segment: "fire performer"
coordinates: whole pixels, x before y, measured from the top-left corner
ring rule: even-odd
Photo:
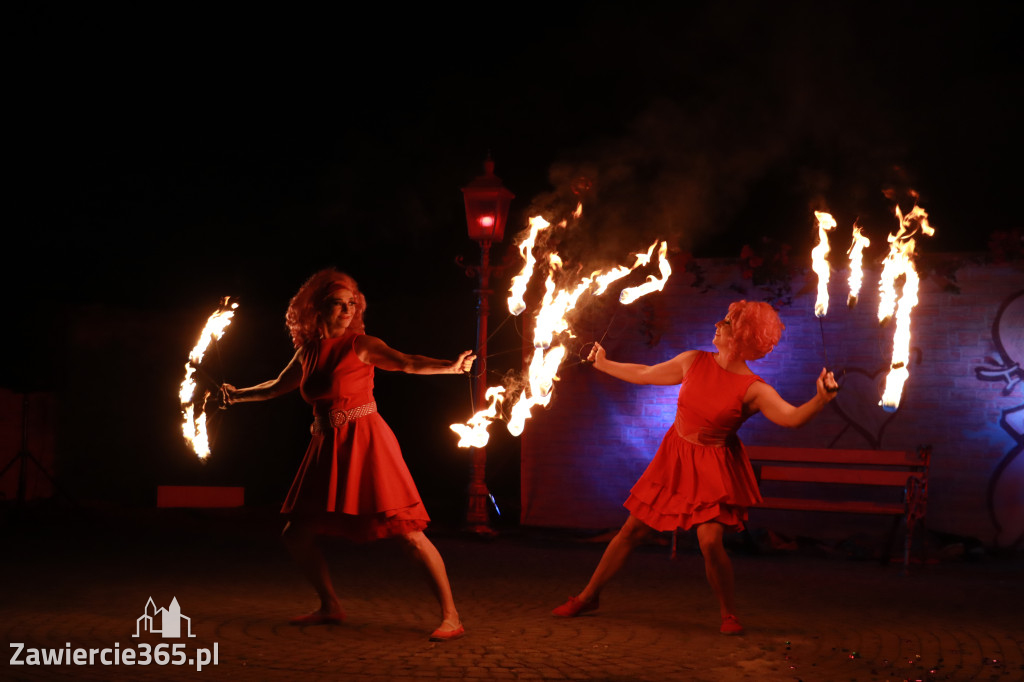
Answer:
[[[552,611],[555,616],[572,617],[598,608],[601,590],[623,565],[630,553],[654,532],[695,529],[704,559],[707,578],[719,602],[722,634],[737,635],[744,631],[735,614],[733,568],[722,541],[725,529],[742,530],[748,507],[762,501],[749,460],[735,432],[747,418],[758,412],[783,427],[799,427],[807,422],[835,397],[835,379],[823,368],[816,381],[816,395],[798,407],[789,403],[748,368],[747,362],[765,356],[779,342],[784,326],[768,303],[740,301],[730,304],[726,317],[717,323],[713,342],[718,352],[688,350],[670,360],[651,366],[610,361],[603,347],[596,343],[588,358],[596,369],[631,383],[646,385],[681,385],[675,423],[669,429],[656,454],[624,504],[631,514],[610,543],[584,590]]]
[[[277,378],[245,389],[225,384],[221,394],[225,404],[271,399],[298,388],[303,398],[313,406],[312,438],[281,511],[289,517],[282,535],[287,548],[320,597],[320,609],[290,620],[293,625],[339,624],[345,617],[319,543],[320,536],[339,536],[358,542],[397,537],[427,573],[441,608],[442,624],[429,636],[433,642],[460,638],[464,632],[441,555],[423,532],[430,521],[393,433],[379,414],[372,391],[374,368],[417,374],[459,374],[469,370],[475,358],[471,351],[462,352],[455,362],[402,353],[364,332],[365,298],[352,278],[331,268],[315,273],[292,298],[286,313],[286,323],[297,352]]]

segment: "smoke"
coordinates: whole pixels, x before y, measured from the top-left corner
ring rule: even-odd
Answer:
[[[549,175],[553,190],[534,199],[531,212],[566,216],[579,200],[583,205],[583,215],[570,237],[582,232],[579,239],[563,239],[563,256],[570,259],[588,254],[592,259],[622,261],[623,255],[644,249],[656,239],[667,239],[675,249],[691,250],[696,242],[726,225],[741,205],[750,185],[783,156],[785,145],[780,138],[738,134],[729,122],[667,101],[655,103],[633,123],[629,135],[580,150],[570,159],[559,161],[551,169]],[[580,193],[580,178],[586,178],[589,189]]]
[[[593,56],[592,70],[623,69],[614,60],[631,53],[633,71],[618,77],[639,81],[629,91],[634,100],[628,122],[620,131],[563,152],[548,172],[552,190],[534,198],[530,211],[557,220],[566,215],[582,200],[584,217],[563,239],[561,254],[603,262],[619,260],[659,239],[667,239],[675,250],[738,255],[745,240],[754,235],[801,241],[813,237],[813,210],[837,204],[848,210],[851,224],[862,203],[877,201],[886,169],[904,152],[890,131],[899,121],[862,49],[860,27],[840,11],[809,5],[794,9],[741,2],[727,10],[711,4],[685,22],[652,19],[641,25],[600,36],[603,41],[619,41]]]

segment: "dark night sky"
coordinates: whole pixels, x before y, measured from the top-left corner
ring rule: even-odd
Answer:
[[[261,315],[257,371],[277,371],[289,352],[279,321],[288,297],[312,270],[334,264],[357,276],[369,297],[371,330],[402,350],[449,355],[472,344],[473,286],[453,263],[455,255],[477,256],[467,237],[459,189],[477,174],[489,149],[506,186],[517,194],[508,228],[515,235],[535,208],[561,211],[573,201],[568,182],[583,174],[594,183],[585,206],[589,234],[579,240],[595,259],[616,258],[663,235],[699,256],[738,256],[740,245],[770,236],[810,251],[812,208],[831,208],[842,226],[861,216],[880,244],[890,227],[883,187],[916,188],[938,232],[922,251],[984,250],[989,232],[1021,227],[1014,200],[1019,179],[1021,86],[1017,12],[1009,2],[938,7],[936,3],[764,3],[748,1],[680,3],[670,11],[585,2],[534,10],[525,5],[456,13],[430,5],[407,11],[390,5],[328,14],[287,10],[136,9],[115,15],[88,8],[16,11],[12,24],[20,38],[6,86],[12,198],[4,279],[16,328],[32,330],[7,341],[7,356],[25,359],[6,372],[9,385],[68,351],[67,329],[87,309],[189,320],[229,292]]]
[[[269,264],[287,287],[322,262],[352,267],[354,249],[380,266],[384,251],[395,248],[404,265],[427,277],[446,265],[423,258],[464,252],[459,188],[475,175],[488,148],[496,156],[498,173],[518,196],[509,230],[523,226],[532,203],[549,208],[550,191],[564,195],[568,179],[586,173],[596,185],[588,207],[597,234],[673,233],[680,245],[708,255],[733,255],[734,237],[781,236],[799,243],[809,231],[808,205],[823,202],[849,219],[880,209],[882,187],[895,180],[917,188],[939,231],[933,249],[979,249],[989,230],[1020,226],[1012,208],[1020,99],[1020,60],[1010,3],[938,10],[931,4],[705,3],[658,12],[601,5],[481,16],[451,12],[364,10],[362,15],[143,14],[112,16],[56,13],[25,18],[25,50],[13,83],[14,146],[25,154],[14,197],[28,203],[17,215],[29,266],[55,262],[76,275],[78,296],[123,298],[126,275],[145,300],[179,305],[183,296],[265,275]],[[202,275],[192,287],[165,286],[170,269],[190,265]]]

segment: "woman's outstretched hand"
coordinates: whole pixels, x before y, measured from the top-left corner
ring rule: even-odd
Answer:
[[[591,364],[595,364],[599,361],[603,361],[606,357],[606,352],[599,342],[594,342],[593,347],[587,357],[586,362]]]
[[[839,387],[834,377],[833,373],[823,367],[816,382],[818,396],[823,398],[826,403],[835,398]]]
[[[458,358],[449,366],[448,371],[450,373],[468,373],[471,369],[476,357],[472,350],[468,350],[461,353]]]
[[[219,387],[218,402],[218,407],[221,409],[225,409],[233,403],[235,394],[237,390],[232,384],[224,383]]]

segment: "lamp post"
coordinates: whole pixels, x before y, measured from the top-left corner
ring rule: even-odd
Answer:
[[[478,243],[480,250],[480,266],[468,266],[457,260],[469,276],[478,276],[477,331],[477,372],[474,391],[476,412],[486,408],[485,394],[487,387],[487,331],[488,325],[491,265],[489,259],[489,251],[493,242],[500,242],[503,238],[505,225],[510,202],[514,195],[502,185],[501,181],[494,173],[494,163],[489,154],[484,163],[485,172],[463,188],[468,234],[470,238]],[[486,447],[473,448],[471,480],[469,485],[466,524],[469,531],[483,535],[494,535],[489,523],[488,502],[490,494],[485,482]]]

